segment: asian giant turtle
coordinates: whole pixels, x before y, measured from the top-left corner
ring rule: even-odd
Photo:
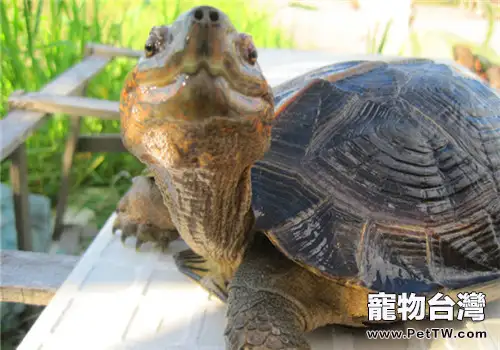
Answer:
[[[202,6],[181,15],[171,26],[153,27],[146,44],[146,52],[126,80],[121,96],[120,108],[123,144],[147,166],[155,179],[137,181],[148,196],[161,194],[164,205],[157,200],[140,200],[142,194],[132,191],[121,210],[117,226],[144,240],[156,240],[165,246],[177,231],[192,250],[175,255],[179,269],[228,303],[226,338],[228,349],[309,349],[303,333],[327,324],[367,325],[367,294],[374,291],[428,294],[443,291],[452,295],[459,290],[485,292],[489,301],[500,296],[500,96],[488,86],[446,65],[419,58],[389,62],[350,61],[322,68],[271,89],[257,64],[257,52],[250,36],[237,32],[226,15],[215,8]],[[165,214],[161,223],[147,213],[134,216],[134,198],[139,197],[138,205],[152,205]],[[168,238],[158,239],[166,229]],[[147,229],[135,230],[146,222]]]

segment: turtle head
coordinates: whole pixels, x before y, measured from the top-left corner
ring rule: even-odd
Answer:
[[[271,123],[274,117],[274,106],[272,92],[257,62],[257,50],[250,35],[238,32],[225,13],[213,7],[199,6],[181,15],[172,25],[153,27],[145,44],[145,53],[134,69],[128,76],[121,94],[120,107],[122,135],[125,146],[137,157],[146,164],[164,168],[219,167],[224,164],[233,165],[239,163],[248,165],[263,156],[269,145]]]

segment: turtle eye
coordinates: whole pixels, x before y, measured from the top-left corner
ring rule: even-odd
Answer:
[[[251,36],[247,34],[240,34],[240,42],[239,42],[241,53],[243,57],[249,64],[254,65],[256,62],[258,57],[258,53]]]
[[[154,55],[155,51],[154,45],[151,43],[146,43],[144,48],[146,57],[150,57]]]
[[[254,48],[252,48],[248,53],[248,60],[250,64],[254,65],[256,63],[258,56],[257,50]]]
[[[144,49],[145,55],[147,58],[151,57],[161,51],[165,49],[167,45],[171,43],[173,39],[172,33],[169,33],[169,26],[154,26],[151,30],[148,38],[145,44]]]

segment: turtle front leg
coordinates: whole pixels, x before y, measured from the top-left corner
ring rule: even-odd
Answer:
[[[270,243],[263,241],[262,237],[256,237],[255,241],[245,256],[233,279],[229,285],[227,320],[225,334],[227,350],[293,350],[309,350],[310,347],[304,336],[307,321],[304,307],[289,294],[290,289],[299,289],[302,285],[300,280],[301,268],[291,261],[282,256]]]
[[[287,298],[272,292],[255,290],[247,288],[231,288],[228,301],[229,305],[227,316],[227,324],[225,332],[226,340],[226,349],[231,350],[311,350],[310,346],[304,336],[305,324],[305,316],[297,305]]]
[[[113,233],[118,230],[121,230],[121,239],[123,243],[130,236],[136,236],[136,249],[139,249],[142,244],[146,242],[151,242],[163,250],[167,248],[171,241],[177,239],[179,235],[171,220],[170,214],[163,202],[162,196],[152,177],[142,176],[135,177],[131,188],[121,199],[117,208],[117,215],[113,227]]]
[[[305,337],[305,333],[328,324],[346,324],[363,328],[363,321],[366,320],[367,290],[353,287],[322,277],[302,267],[286,257],[273,246],[264,235],[259,234],[252,245],[248,250],[228,287],[228,300],[227,323],[225,334],[226,340],[226,349],[231,350],[309,350],[310,346]]]

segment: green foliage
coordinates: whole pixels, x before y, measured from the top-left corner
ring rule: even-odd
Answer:
[[[388,36],[393,20],[391,18],[386,24],[383,32],[379,42],[377,42],[377,38],[379,23],[376,24],[373,32],[368,32],[367,49],[367,53],[372,54],[383,54],[385,46],[386,45]]]
[[[489,44],[492,36],[493,36],[495,24],[495,12],[491,3],[488,2],[483,5],[486,13],[488,26],[487,29],[487,33],[483,42],[483,47],[488,47]]]
[[[306,10],[314,11],[318,10],[318,7],[313,5],[307,4],[303,2],[297,1],[292,1],[287,5],[290,7],[294,8],[298,8]]]
[[[279,29],[272,26],[268,13],[261,9],[249,7],[249,2],[242,0],[168,0],[148,1],[122,0],[118,1],[92,0],[1,0],[0,7],[1,35],[0,39],[1,65],[1,90],[0,113],[3,119],[7,112],[7,98],[15,90],[36,91],[53,78],[73,65],[82,58],[86,42],[92,42],[141,49],[152,26],[171,23],[179,14],[199,4],[213,5],[225,11],[239,30],[251,33],[258,47],[292,47],[292,41]],[[29,187],[32,192],[48,195],[54,203],[59,189],[61,161],[65,138],[68,130],[68,116],[56,115],[51,118],[32,136],[27,140],[29,168]],[[77,155],[72,172],[73,193],[88,186],[110,186],[111,179],[123,169],[136,176],[143,167],[129,154],[97,154],[83,153]],[[136,61],[128,59],[116,59],[90,82],[87,92],[89,96],[104,99],[118,100],[124,78]],[[110,133],[119,131],[119,121],[103,121],[93,118],[85,118],[81,133]],[[1,178],[5,183],[8,179],[9,161],[1,163]],[[119,186],[121,193],[126,186]]]

